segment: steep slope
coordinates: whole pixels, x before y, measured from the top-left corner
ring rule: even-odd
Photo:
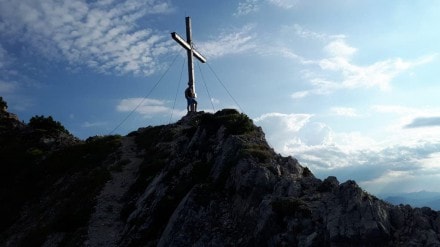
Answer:
[[[439,245],[440,218],[438,213],[427,208],[419,209],[392,206],[368,194],[351,181],[340,184],[334,176],[322,181],[315,178],[308,169],[301,166],[295,159],[278,155],[269,147],[260,128],[255,127],[246,116],[230,110],[224,110],[213,114],[201,114],[186,117],[174,125],[146,128],[135,133],[140,147],[145,150],[145,159],[136,186],[127,196],[128,203],[123,215],[127,222],[119,242],[120,246],[189,246],[277,246],[281,245],[296,246],[385,246],[408,245],[432,246]]]
[[[124,137],[93,138],[84,143],[71,146],[55,152],[39,163],[50,175],[40,193],[21,207],[21,216],[2,230],[0,241],[7,246],[27,245],[34,246],[440,246],[440,213],[427,208],[415,209],[408,206],[392,206],[363,191],[353,180],[340,184],[334,176],[322,181],[314,177],[312,173],[291,157],[283,157],[275,153],[266,142],[261,128],[256,127],[248,117],[233,110],[223,110],[214,114],[202,113],[188,115],[175,124],[143,128]],[[50,172],[55,156],[58,163],[64,164],[58,173]],[[74,151],[76,155],[66,155]],[[85,200],[80,199],[81,193]]]
[[[107,246],[105,247],[117,246],[118,234],[123,228],[124,224],[120,219],[120,212],[124,205],[123,197],[135,181],[138,170],[142,160],[138,155],[137,149],[133,137],[125,137],[121,139],[121,146],[119,150],[121,152],[120,159],[115,168],[111,170],[111,177],[97,197],[96,204],[88,226],[88,238],[85,245],[90,246]]]
[[[85,141],[81,141],[71,135],[57,122],[50,117],[33,117],[28,125],[20,122],[18,118],[4,111],[0,116],[0,246],[56,246],[66,246],[83,241],[91,213],[95,204],[95,199],[103,186],[110,176],[111,165],[118,162],[117,150],[120,145],[121,137],[115,136],[90,138]]]

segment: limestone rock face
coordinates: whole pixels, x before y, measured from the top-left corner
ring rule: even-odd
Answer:
[[[95,187],[95,200],[87,205],[84,215],[85,219],[74,226],[58,229],[48,222],[42,231],[36,233],[35,228],[42,225],[33,221],[37,216],[25,215],[4,228],[1,236],[6,246],[16,246],[31,237],[41,245],[50,246],[76,245],[81,246],[440,246],[440,213],[427,208],[412,208],[408,206],[394,206],[380,200],[364,191],[353,181],[339,182],[336,177],[329,177],[323,181],[314,177],[308,168],[302,166],[293,157],[283,157],[275,153],[267,143],[261,128],[255,126],[248,117],[233,110],[223,110],[214,114],[204,113],[192,113],[174,124],[143,128],[119,139],[122,144],[117,150],[111,149],[105,159],[97,160],[95,167],[91,166],[86,169],[103,169],[109,174],[100,186]],[[57,205],[48,205],[54,189],[49,186],[46,192],[41,195],[39,200],[25,203],[21,212],[29,212],[29,207],[38,207],[43,213],[38,217],[53,220]],[[108,238],[102,237],[105,232],[110,234]]]

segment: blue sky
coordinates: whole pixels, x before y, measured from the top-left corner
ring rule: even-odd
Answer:
[[[208,59],[208,65],[195,63],[196,85],[200,110],[213,111],[225,108],[239,108],[265,130],[268,141],[277,152],[295,157],[322,179],[333,174],[341,180],[354,179],[365,189],[373,193],[440,191],[440,86],[440,33],[437,28],[440,21],[440,1],[375,1],[330,0],[314,1],[292,0],[252,0],[230,1],[182,0],[166,1],[144,0],[114,1],[50,0],[44,1],[24,0],[16,1],[0,0],[0,95],[6,99],[10,110],[26,122],[34,115],[52,116],[79,138],[109,134],[128,116],[127,120],[113,133],[125,134],[140,127],[174,122],[186,113],[183,92],[187,79],[184,50],[169,36],[174,31],[185,36],[185,16],[191,16],[194,46]],[[222,83],[233,97],[229,96]]]

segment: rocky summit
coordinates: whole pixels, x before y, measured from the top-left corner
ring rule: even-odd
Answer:
[[[124,137],[118,136],[93,137],[83,141],[74,138],[58,125],[50,124],[37,127],[21,123],[15,118],[3,118],[0,122],[1,205],[0,246],[440,246],[440,213],[427,208],[412,208],[406,205],[395,206],[381,200],[363,190],[353,181],[339,182],[336,177],[329,177],[323,181],[315,177],[309,169],[300,165],[294,158],[280,156],[267,144],[263,131],[245,115],[233,110],[223,110],[216,113],[192,113],[173,124],[142,128]],[[40,117],[40,122],[50,123],[54,120]]]

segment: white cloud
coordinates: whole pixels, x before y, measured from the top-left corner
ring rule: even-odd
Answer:
[[[308,95],[315,94],[328,94],[340,89],[369,88],[377,87],[382,90],[390,90],[392,80],[404,72],[419,65],[432,61],[431,59],[426,59],[426,57],[422,57],[412,61],[405,61],[401,58],[391,59],[376,62],[370,65],[364,66],[354,65],[347,57],[352,55],[354,50],[351,50],[347,48],[340,48],[340,50],[335,50],[335,54],[340,54],[340,57],[332,57],[321,59],[315,63],[319,65],[323,72],[337,72],[340,79],[337,81],[332,79],[328,79],[321,75],[314,75],[314,77],[308,79],[314,87],[313,89],[307,91]],[[434,56],[427,56],[429,57],[434,58]],[[309,77],[313,76],[311,73]]]
[[[336,176],[343,181],[349,179],[355,180],[370,192],[377,193],[390,186],[397,181],[392,175],[397,173],[410,175],[416,177],[418,181],[418,186],[426,190],[432,190],[438,188],[431,188],[429,183],[424,183],[425,178],[435,174],[440,175],[439,159],[437,154],[440,147],[440,142],[433,142],[420,140],[418,143],[407,143],[403,140],[399,145],[389,146],[384,146],[372,139],[365,137],[358,133],[330,133],[333,137],[330,142],[319,144],[321,145],[305,145],[301,142],[297,142],[297,145],[291,145],[287,153],[294,156],[304,165],[310,167],[315,174],[323,178],[332,175]],[[411,186],[393,191],[404,191],[410,189]]]
[[[349,59],[357,50],[356,48],[352,47],[347,44],[346,43],[344,39],[338,39],[333,41],[332,41],[324,47],[324,51],[327,52],[330,56],[340,58],[345,58]]]
[[[310,94],[310,91],[298,91],[300,92],[296,92],[291,95],[292,98],[295,99],[300,99],[306,97]]]
[[[385,114],[388,116],[394,116],[398,118],[389,126],[386,128],[397,138],[404,133],[405,137],[415,139],[419,138],[430,139],[437,139],[437,136],[440,136],[440,128],[435,128],[439,125],[440,108],[426,107],[410,107],[398,105],[375,105],[370,108],[377,113],[381,114]]]
[[[309,81],[313,87],[313,89],[300,91],[291,94],[291,97],[296,100],[297,100],[313,95],[327,95],[332,93],[333,92],[342,88],[341,85],[333,81],[331,81],[319,78],[309,78]]]
[[[163,53],[163,47],[171,47],[168,37],[156,34],[152,29],[140,29],[136,23],[139,19],[152,14],[169,12],[171,8],[167,2],[152,0],[145,1],[135,0],[114,3],[110,1],[92,3],[84,1],[57,1],[53,0],[43,1],[22,0],[24,1],[0,2],[0,12],[3,22],[4,35],[24,44],[28,44],[38,51],[43,56],[49,59],[65,60],[72,65],[86,66],[102,72],[115,71],[121,73],[148,74],[154,73],[158,68],[157,53]]]
[[[331,108],[330,109],[331,113],[334,114],[338,116],[342,116],[355,117],[359,116],[356,111],[356,109],[348,107],[333,107]]]
[[[238,3],[238,7],[234,15],[239,16],[246,15],[251,13],[256,12],[259,10],[259,6],[258,4],[259,0],[245,0]]]
[[[269,3],[278,7],[286,9],[289,9],[297,5],[299,1],[300,0],[267,0]]]
[[[287,58],[298,61],[300,63],[305,65],[310,64],[314,64],[315,62],[314,61],[306,60],[306,59],[299,55],[291,49],[285,46],[276,45],[270,44],[272,45],[262,44],[256,44],[259,46],[256,48],[260,47],[264,47],[265,48],[256,49],[255,50],[256,53],[263,56],[273,56],[277,57],[281,56],[282,57]]]
[[[427,139],[423,136],[417,139],[410,137],[406,138],[405,133],[399,132],[396,136],[401,137],[385,142],[376,140],[358,132],[336,132],[329,126],[324,123],[313,121],[313,116],[306,114],[292,114],[270,113],[254,119],[257,125],[261,125],[265,132],[268,141],[275,150],[285,155],[291,155],[297,158],[301,164],[309,167],[317,176],[324,178],[330,175],[337,176],[340,181],[344,181],[348,179],[353,179],[370,192],[375,193],[383,192],[410,191],[411,186],[398,188],[396,174],[408,176],[408,180],[414,188],[432,190],[432,176],[440,177],[440,161],[439,157],[440,139]]]
[[[163,116],[168,116],[172,117],[172,120],[177,120],[187,114],[187,109],[182,110],[176,109],[169,107],[170,102],[165,100],[161,100],[148,98],[129,98],[120,100],[120,101],[116,107],[116,110],[120,112],[135,112],[145,117],[160,116],[165,117]]]
[[[297,36],[304,39],[311,39],[318,40],[325,43],[323,46],[324,57],[320,59],[308,60],[296,54],[292,58],[300,61],[303,65],[310,66],[318,66],[320,70],[310,69],[305,75],[304,79],[308,80],[313,85],[311,89],[292,94],[292,98],[299,99],[312,95],[321,95],[330,94],[336,91],[345,89],[366,88],[378,88],[382,90],[390,90],[392,82],[396,77],[409,70],[418,66],[429,63],[435,60],[437,56],[436,53],[423,56],[408,61],[398,57],[378,61],[368,65],[358,65],[351,60],[358,53],[362,53],[359,49],[347,43],[347,37],[344,35],[331,35],[310,31],[297,24],[292,27],[284,27],[290,29],[294,29]]]
[[[440,167],[440,152],[433,152],[435,153],[430,153],[427,157],[421,160],[421,161],[424,165],[423,164],[424,169],[428,172],[440,173],[439,169]]]
[[[255,28],[251,25],[247,25],[238,30],[234,31],[229,31],[220,33],[218,37],[213,39],[208,42],[201,42],[198,44],[198,48],[203,55],[207,57],[207,59],[211,59],[227,55],[243,53],[256,48],[256,43],[253,41],[255,37],[250,32]]]
[[[273,146],[278,152],[282,152],[287,149],[288,145],[290,145],[299,141],[296,135],[299,130],[309,121],[312,115],[308,114],[294,114],[272,113],[268,113],[254,119],[256,125],[261,125],[265,130],[267,139]]]
[[[434,61],[435,55],[424,56],[411,61],[406,61],[400,58],[389,59],[376,62],[370,65],[362,66],[356,65],[351,62],[351,58],[357,51],[357,49],[348,45],[344,40],[337,40],[335,41],[331,41],[324,49],[330,56],[330,57],[322,59],[317,62],[323,71],[334,71],[339,72],[342,82],[339,84],[340,88],[365,88],[378,87],[383,90],[389,89],[391,81],[397,76],[403,72],[420,65]]]
[[[165,105],[167,102],[163,100],[152,99],[146,98],[127,98],[129,99],[124,99],[120,101],[116,108],[118,110],[116,111],[126,112],[130,112],[134,110],[136,112],[142,115],[147,115],[166,114],[171,112],[171,109]]]
[[[415,108],[402,106],[398,105],[373,105],[371,108],[376,111],[382,113],[386,113],[403,114],[414,113],[420,110]]]
[[[211,98],[211,102],[214,104],[220,104],[220,100],[216,98]]]
[[[315,32],[311,30],[307,29],[302,26],[298,24],[294,24],[293,26],[289,26],[285,27],[284,28],[288,30],[293,29],[297,36],[301,37],[302,38],[319,40],[323,41],[343,39],[347,38],[346,37],[345,35],[330,35],[323,33]]]
[[[312,116],[313,115],[308,114],[286,114],[274,112],[275,113],[267,113],[253,120],[257,123],[269,123],[276,124],[276,126],[281,127],[290,131],[294,131],[295,132],[302,128],[309,120]]]
[[[236,12],[232,15],[237,16],[241,16],[257,12],[261,9],[261,5],[265,4],[264,3],[284,9],[290,9],[296,6],[299,2],[299,0],[247,0],[243,0],[238,3],[238,6]]]
[[[428,117],[429,116],[436,116],[440,115],[440,108],[424,107],[411,107],[400,105],[372,105],[371,109],[379,113],[383,113],[390,114],[388,113],[399,115],[410,115],[414,117],[424,116]]]
[[[88,121],[84,122],[81,126],[84,128],[89,128],[100,127],[108,125],[108,122],[98,121],[100,122],[89,122]]]

